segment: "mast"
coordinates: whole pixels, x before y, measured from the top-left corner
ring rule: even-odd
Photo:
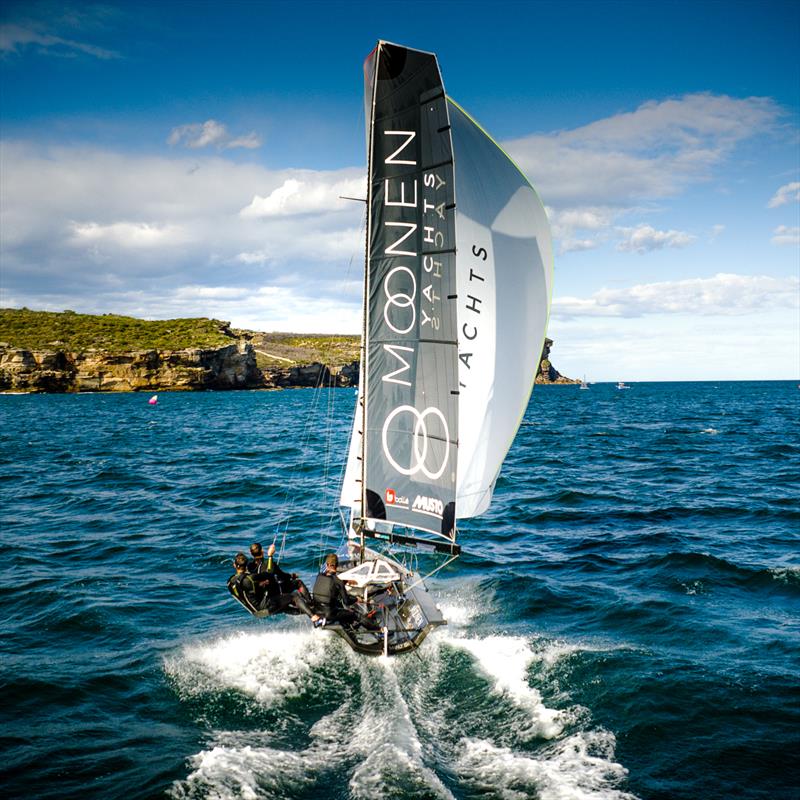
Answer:
[[[365,242],[364,286],[362,312],[361,365],[359,376],[361,405],[361,454],[360,458],[361,516],[358,524],[359,540],[359,561],[364,562],[365,541],[364,532],[366,524],[366,439],[367,387],[366,380],[368,364],[368,301],[370,289],[370,245],[373,219],[372,208],[373,183],[372,176],[372,157],[374,133],[375,100],[377,88],[377,65],[380,54],[381,41],[376,46],[364,62],[365,80],[365,96],[369,98],[365,123],[367,128],[367,218]]]

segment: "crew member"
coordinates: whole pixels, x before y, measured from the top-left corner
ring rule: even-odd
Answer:
[[[317,611],[324,617],[321,623],[334,622],[349,624],[356,622],[358,616],[348,607],[354,605],[356,600],[348,595],[344,584],[337,574],[338,566],[338,557],[334,552],[326,557],[325,570],[318,575],[314,584],[313,597]]]
[[[256,594],[259,607],[274,613],[298,611],[304,613],[314,621],[318,618],[309,606],[311,600],[310,593],[296,573],[289,574],[282,570],[274,559],[275,545],[271,544],[267,552],[268,558],[264,561],[263,546],[256,541],[249,547],[252,559],[246,566],[256,585]]]
[[[232,562],[236,573],[228,579],[227,585],[231,594],[245,606],[254,615],[259,609],[260,603],[256,584],[252,576],[247,572],[248,561],[244,553],[238,552]]]

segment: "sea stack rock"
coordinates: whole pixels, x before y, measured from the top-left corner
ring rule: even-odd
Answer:
[[[581,382],[579,380],[571,379],[560,374],[552,365],[549,358],[553,340],[546,337],[539,366],[535,381],[536,384],[576,384]]]

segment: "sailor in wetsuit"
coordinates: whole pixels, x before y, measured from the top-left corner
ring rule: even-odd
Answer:
[[[248,562],[244,553],[240,552],[234,557],[233,564],[236,571],[234,575],[230,577],[227,583],[228,588],[232,595],[244,605],[250,612],[254,614],[258,612],[260,603],[256,584],[253,578],[247,571]]]
[[[255,583],[258,608],[274,613],[284,612],[289,613],[300,611],[316,621],[317,617],[309,606],[310,596],[308,590],[295,573],[289,574],[283,571],[273,559],[275,548],[274,542],[268,549],[268,560],[264,560],[263,549],[261,543],[253,543],[250,548],[252,559],[247,565],[247,571]]]
[[[326,557],[325,570],[317,576],[313,590],[313,595],[316,608],[323,617],[320,624],[324,625],[328,622],[337,622],[347,625],[357,621],[357,615],[348,607],[355,604],[356,600],[352,598],[347,594],[344,583],[336,574],[338,567],[338,558],[336,554],[332,553]]]

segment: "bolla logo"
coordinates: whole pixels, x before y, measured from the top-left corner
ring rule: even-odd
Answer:
[[[444,508],[442,501],[435,498],[417,495],[412,506],[412,510],[435,514],[435,515],[442,516]]]
[[[396,494],[394,490],[387,488],[385,492],[385,500],[387,504],[394,504],[396,500]]]

